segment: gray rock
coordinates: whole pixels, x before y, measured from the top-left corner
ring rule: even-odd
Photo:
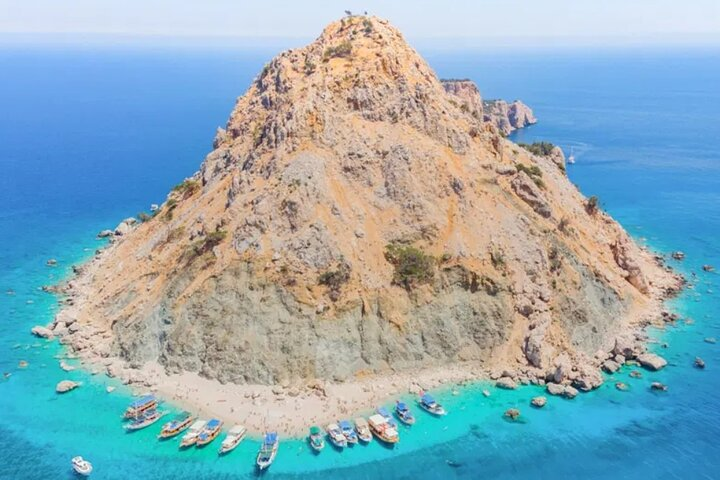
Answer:
[[[661,369],[667,365],[667,361],[663,358],[656,354],[649,353],[645,353],[637,356],[637,361],[644,367],[650,370],[656,371]]]
[[[512,189],[521,199],[531,206],[534,211],[543,217],[549,218],[552,213],[549,205],[544,195],[540,189],[535,183],[530,176],[523,171],[520,171],[511,182]]]
[[[536,396],[538,397],[534,397],[531,401],[531,403],[534,407],[541,408],[545,406],[547,402],[547,397],[543,396]]]
[[[606,360],[603,364],[603,369],[607,372],[611,374],[614,373],[619,370],[620,366],[618,363],[613,360]]]
[[[516,383],[512,378],[506,377],[502,377],[496,381],[496,387],[499,388],[513,390],[517,388],[517,384]]]
[[[53,338],[54,334],[51,330],[43,326],[35,326],[31,329],[31,333],[36,336],[47,339]]]
[[[97,235],[98,238],[105,238],[113,236],[114,233],[113,230],[107,230],[107,229],[99,232]]]

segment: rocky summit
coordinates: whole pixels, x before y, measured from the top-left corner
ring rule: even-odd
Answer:
[[[191,372],[222,382],[283,385],[314,380],[345,381],[364,376],[464,363],[486,370],[501,369],[516,380],[549,378],[564,384],[573,379],[582,390],[597,386],[599,366],[614,354],[617,336],[652,316],[661,298],[676,286],[676,279],[591,200],[584,198],[568,179],[557,149],[550,156],[521,147],[504,138],[504,132],[535,121],[525,106],[484,102],[470,81],[442,81],[394,27],[380,18],[355,16],[331,23],[311,45],[281,53],[267,64],[235,106],[225,128],[218,130],[211,151],[196,174],[178,184],[154,213],[136,222],[125,220],[110,235],[114,240],[69,282],[69,298],[52,327],[78,353],[94,360],[121,358],[130,368],[159,363],[168,373]]]

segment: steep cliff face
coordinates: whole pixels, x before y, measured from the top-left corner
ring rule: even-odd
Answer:
[[[192,371],[227,382],[274,383],[313,378],[348,379],[356,375],[463,361],[531,369],[542,377],[562,352],[580,360],[613,348],[615,332],[648,307],[651,296],[671,278],[629,239],[620,226],[604,213],[587,208],[585,200],[551,158],[536,157],[503,138],[486,119],[476,87],[443,85],[427,64],[385,20],[354,16],[329,25],[316,41],[304,48],[284,52],[270,62],[236,104],[226,128],[220,130],[199,172],[176,187],[152,219],[127,230],[88,267],[76,282],[76,304],[59,315],[56,329],[75,321],[75,348],[101,356],[120,356],[135,365],[157,360],[170,371]]]

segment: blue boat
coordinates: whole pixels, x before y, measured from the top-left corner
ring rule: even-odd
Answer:
[[[266,469],[271,465],[275,458],[278,450],[279,444],[278,434],[275,432],[270,432],[265,434],[262,445],[257,457],[256,462],[257,466],[261,471]]]
[[[204,428],[197,437],[196,446],[201,447],[208,444],[214,440],[220,433],[222,426],[222,422],[217,419],[212,419],[208,421]]]
[[[423,392],[418,403],[421,408],[430,413],[437,416],[443,416],[447,414],[444,408],[438,403],[435,400],[430,394],[424,393]]]
[[[391,428],[397,428],[397,424],[388,410],[384,407],[378,407],[376,411],[377,413],[378,414],[385,418],[386,422],[388,423]]]
[[[397,416],[401,422],[407,425],[413,425],[415,422],[415,418],[409,409],[406,403],[399,401],[396,402],[395,412]]]
[[[157,409],[158,403],[158,399],[153,395],[147,395],[131,403],[126,410],[124,414],[124,418],[135,418],[146,412]]]
[[[351,422],[347,420],[343,420],[339,422],[339,426],[342,432],[346,439],[348,444],[354,444],[358,443],[358,436]]]

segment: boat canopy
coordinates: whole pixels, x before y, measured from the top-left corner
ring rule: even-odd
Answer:
[[[211,419],[211,420],[207,422],[206,427],[209,428],[215,428],[219,426],[220,426],[220,421],[217,419]]]
[[[431,395],[427,394],[423,394],[421,398],[422,403],[429,406],[434,404],[436,403],[434,399]]]
[[[267,445],[276,443],[277,441],[278,436],[276,432],[268,432],[270,433],[266,433],[264,439],[264,443]]]
[[[388,424],[386,418],[379,414],[376,414],[369,417],[369,422],[374,425],[377,426],[384,424]]]
[[[234,425],[228,432],[228,434],[233,435],[239,435],[243,434],[246,430],[246,428],[242,425]]]
[[[388,410],[384,407],[380,407],[377,409],[377,413],[385,417],[390,417],[390,414]]]
[[[407,411],[408,409],[407,405],[403,402],[398,402],[397,405],[397,409],[400,411]]]
[[[355,419],[355,423],[357,426],[361,426],[364,427],[368,425],[368,423],[366,419],[362,417],[360,417]]]
[[[318,426],[312,426],[310,429],[310,434],[315,435],[320,435],[322,432],[321,428]]]
[[[347,420],[343,420],[339,422],[341,429],[346,430],[352,430],[352,424]]]
[[[191,425],[190,430],[193,431],[197,431],[202,430],[205,426],[207,422],[202,420],[198,420]]]
[[[156,401],[156,397],[153,395],[147,395],[135,401],[130,404],[130,408],[138,408],[144,406],[148,404]]]

